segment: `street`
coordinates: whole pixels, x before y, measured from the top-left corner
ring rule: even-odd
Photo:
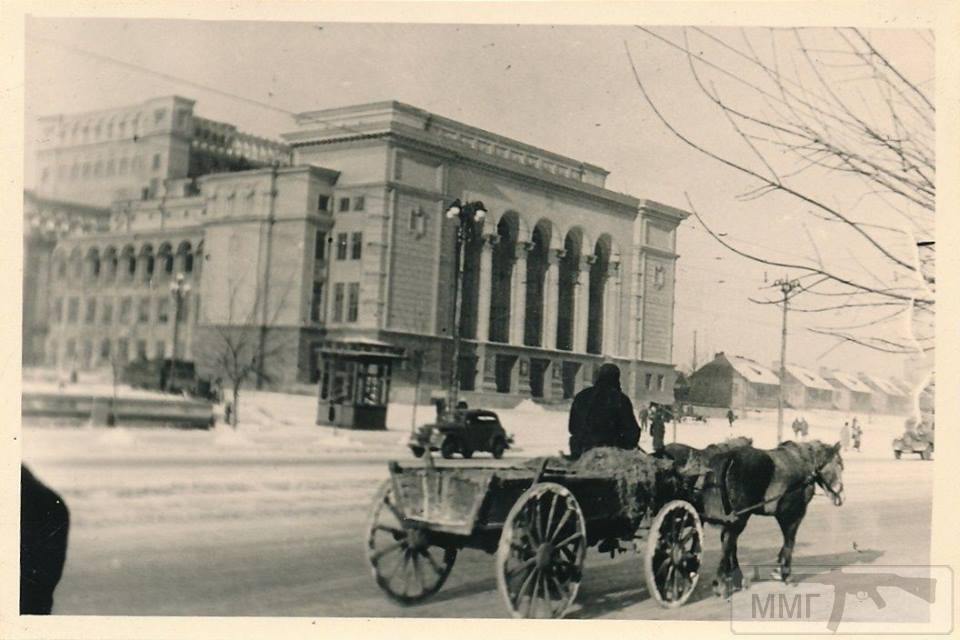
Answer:
[[[500,617],[507,615],[496,589],[492,556],[470,550],[462,552],[445,587],[428,602],[403,608],[384,598],[371,577],[361,549],[371,496],[387,474],[388,459],[413,460],[396,442],[355,454],[281,452],[274,455],[203,455],[195,451],[157,454],[148,447],[113,447],[79,453],[67,446],[51,446],[54,437],[63,442],[64,432],[26,428],[25,460],[39,477],[62,493],[71,509],[72,523],[66,571],[55,595],[55,614],[147,615]],[[799,533],[793,565],[915,564],[928,563],[933,463],[851,452],[845,456],[846,503],[838,509],[822,496],[815,497]],[[729,614],[729,604],[712,596],[711,583],[719,557],[719,529],[706,527],[706,566],[691,602],[677,610],[662,609],[645,593],[638,556],[630,552],[611,559],[594,551],[588,552],[583,583],[571,618],[724,620]],[[774,519],[754,517],[740,539],[739,556],[748,576],[751,565],[774,562],[782,539]]]

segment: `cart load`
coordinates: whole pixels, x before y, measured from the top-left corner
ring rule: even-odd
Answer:
[[[639,451],[601,448],[589,451],[578,460],[555,457],[530,459],[508,467],[443,467],[390,465],[390,475],[375,499],[368,528],[366,552],[376,583],[389,597],[405,605],[418,602],[437,592],[447,579],[460,549],[471,548],[494,554],[498,590],[510,614],[516,617],[560,617],[572,606],[579,588],[586,550],[595,544],[614,553],[622,541],[634,546],[642,554],[642,569],[649,593],[663,606],[676,607],[687,601],[697,584],[702,556],[702,528],[698,512],[683,495],[684,481],[671,460],[660,460]]]

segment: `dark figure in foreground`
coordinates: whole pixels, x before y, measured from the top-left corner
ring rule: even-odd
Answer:
[[[53,606],[53,593],[62,575],[66,555],[69,526],[69,512],[61,497],[33,476],[25,466],[21,466],[20,601],[20,613],[25,615],[50,614]]]
[[[607,363],[600,367],[595,385],[583,390],[576,395],[571,406],[569,421],[570,445],[571,456],[577,458],[592,448],[607,446],[629,449],[636,449],[640,433],[630,400],[621,390],[619,368],[615,365]]]

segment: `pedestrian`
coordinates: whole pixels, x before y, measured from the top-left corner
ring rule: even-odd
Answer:
[[[843,452],[849,448],[850,444],[850,435],[851,437],[849,422],[845,422],[840,432],[840,440]]]
[[[616,447],[624,449],[636,449],[640,433],[630,400],[621,390],[619,367],[611,363],[605,363],[599,369],[596,382],[593,386],[580,391],[575,397],[571,406],[568,425],[571,457],[577,458],[594,447]]]
[[[646,432],[648,425],[649,415],[650,415],[647,407],[643,407],[639,412],[640,424],[641,432]]]
[[[732,410],[732,408],[729,408],[726,414],[729,423],[729,427],[732,429],[733,424],[736,418],[736,416]]]
[[[232,419],[231,421],[233,410],[233,406],[231,400],[226,400],[224,408],[224,420],[226,424],[232,424]]]
[[[802,436],[804,439],[808,436],[809,432],[809,425],[804,416],[802,419],[801,417],[802,427]]]
[[[653,439],[653,445],[654,453],[661,452],[664,448],[665,425],[667,418],[666,413],[660,405],[654,403],[651,420],[651,432]]]
[[[859,452],[861,451],[862,427],[854,421],[854,425],[852,429],[852,433],[853,445],[855,451]]]
[[[794,437],[800,439],[802,432],[802,423],[799,416],[793,420],[791,427],[794,433]]]

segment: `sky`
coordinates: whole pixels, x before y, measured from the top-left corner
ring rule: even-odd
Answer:
[[[750,149],[737,149],[728,124],[710,105],[691,79],[687,59],[657,37],[634,27],[222,22],[210,20],[28,19],[26,35],[26,104],[28,157],[37,116],[118,106],[173,93],[196,99],[196,114],[230,122],[251,133],[274,137],[293,128],[292,113],[383,100],[399,100],[462,122],[609,169],[608,188],[689,210],[691,202],[712,228],[747,250],[791,260],[811,259],[814,240],[820,252],[850,268],[879,269],[870,253],[826,223],[800,228],[801,211],[793,201],[772,197],[742,203],[736,196],[753,185],[739,175],[723,168],[679,142],[655,116],[638,89],[625,50],[629,51],[655,103],[679,129],[709,144],[748,157]],[[781,312],[778,306],[753,304],[748,298],[770,298],[773,280],[791,274],[746,260],[723,248],[691,217],[679,230],[673,362],[689,369],[693,362],[694,334],[699,365],[719,350],[746,356],[768,365],[779,359]],[[871,351],[808,332],[824,320],[794,312],[789,319],[788,361],[816,369],[822,366],[900,376],[904,358]],[[924,82],[933,76],[932,55],[916,32],[890,30],[870,35],[913,78]],[[831,176],[819,176],[836,202],[862,207],[864,214],[887,220],[880,203],[860,200],[863,191]],[[864,320],[863,310],[849,309],[831,319],[852,324]],[[683,40],[682,30],[658,27],[654,33],[677,43]],[[730,96],[744,98],[733,83]]]

